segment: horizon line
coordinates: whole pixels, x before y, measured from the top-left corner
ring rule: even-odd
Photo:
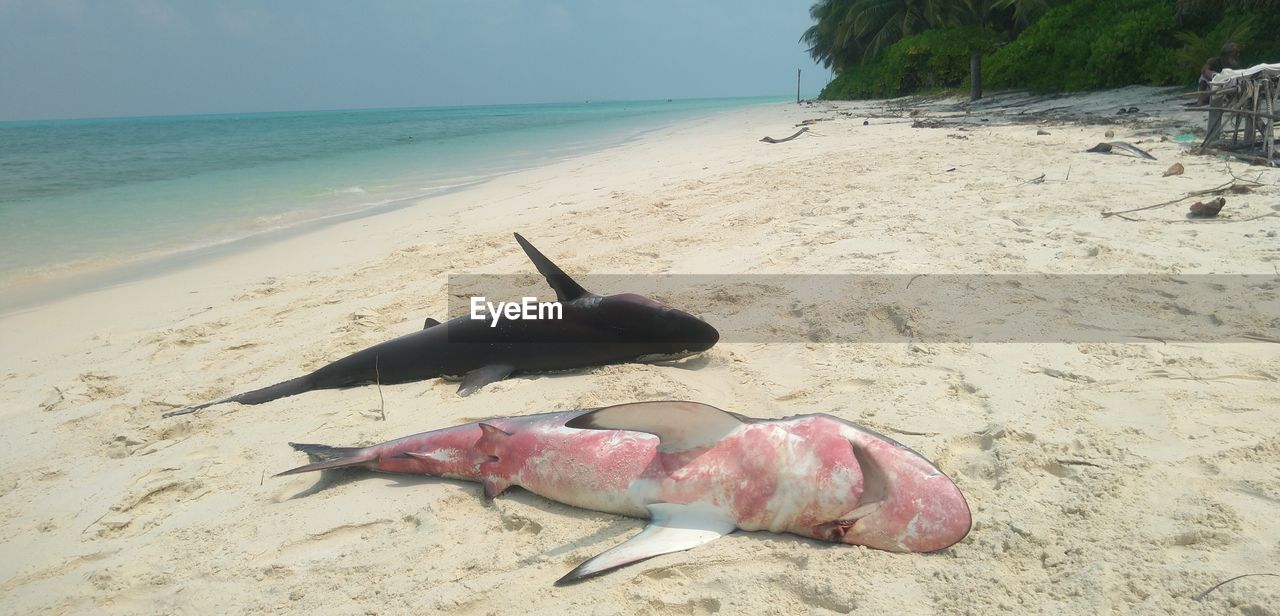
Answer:
[[[369,107],[345,108],[341,107],[304,109],[247,111],[228,111],[193,113],[167,113],[147,115],[119,115],[10,119],[0,119],[0,125],[11,124],[28,124],[53,122],[179,118],[212,117],[224,116],[347,112],[361,112],[464,108],[469,107],[533,106],[540,105],[612,103],[639,103],[762,98],[790,98],[791,94],[762,94],[679,98],[623,99],[597,99],[523,102],[515,103],[484,103],[405,106]]]

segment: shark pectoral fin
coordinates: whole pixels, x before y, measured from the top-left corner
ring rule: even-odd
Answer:
[[[426,318],[424,324],[424,329],[428,329],[441,324],[438,320],[431,318]]]
[[[617,568],[656,556],[691,549],[734,531],[737,524],[719,512],[695,506],[666,503],[656,503],[648,506],[651,520],[644,530],[625,542],[586,561],[557,581],[555,585],[564,585],[602,574]]]
[[[569,428],[608,430],[626,430],[643,432],[657,436],[661,440],[658,450],[665,453],[689,450],[712,445],[748,421],[739,416],[705,404],[683,401],[660,401],[631,403],[602,408],[580,415],[564,424]]]
[[[491,501],[504,492],[512,485],[508,480],[501,480],[494,478],[486,478],[482,480],[483,496],[485,501]]]
[[[556,293],[558,301],[565,303],[590,294],[517,232],[515,238],[526,254]]]
[[[488,365],[468,372],[462,380],[457,391],[458,396],[468,396],[491,383],[503,380],[513,372],[514,368],[508,365]]]

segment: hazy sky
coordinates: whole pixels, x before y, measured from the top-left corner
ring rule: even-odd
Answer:
[[[0,120],[316,109],[767,95],[794,95],[797,68],[803,69],[802,93],[815,96],[830,74],[809,59],[798,39],[808,25],[810,0],[143,0],[0,0]]]

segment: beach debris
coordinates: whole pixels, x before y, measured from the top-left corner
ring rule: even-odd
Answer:
[[[912,128],[940,128],[944,127],[944,123],[940,120],[932,118],[916,119],[911,125]]]
[[[1131,114],[1135,114],[1139,112],[1139,108],[1135,106],[1125,108],[1121,107],[1117,113],[1119,115]]]
[[[1050,377],[1080,383],[1084,383],[1089,384],[1098,382],[1093,377],[1072,372],[1060,370],[1049,367],[1041,367],[1039,372]]]
[[[1100,214],[1104,217],[1116,216],[1128,220],[1138,220],[1121,215],[1129,213],[1157,208],[1178,203],[1193,197],[1212,195],[1220,195],[1225,193],[1236,194],[1244,194],[1252,191],[1252,187],[1261,185],[1259,182],[1242,178],[1237,178],[1233,176],[1232,180],[1213,188],[1188,192],[1179,198],[1156,204],[1119,211],[1105,211]]]
[[[773,144],[786,142],[796,138],[810,129],[806,126],[786,138],[777,139],[767,136],[760,139],[761,142]]]
[[[350,319],[356,326],[363,327],[381,327],[381,320],[378,312],[369,308],[361,308],[350,315]]]
[[[1147,152],[1131,144],[1121,141],[1115,141],[1113,142],[1101,142],[1085,151],[1092,153],[1117,153],[1114,151],[1118,149],[1132,154],[1137,157],[1149,160],[1158,160]]]
[[[46,398],[38,407],[43,411],[50,411],[58,409],[64,401],[65,397],[63,390],[55,385]]]
[[[1035,135],[1046,136],[1044,135],[1048,135],[1052,134],[1048,131],[1043,129],[1038,129]]]
[[[1174,163],[1163,173],[1162,177],[1167,177],[1171,176],[1182,175],[1185,169],[1181,163]]]
[[[1188,217],[1195,218],[1212,218],[1218,215],[1226,202],[1224,197],[1218,197],[1218,198],[1205,202],[1198,201],[1191,206]]]
[[[1239,579],[1256,576],[1263,576],[1280,577],[1280,574],[1272,573],[1252,573],[1239,575],[1225,580],[1214,585],[1202,592],[1194,596],[1193,600],[1198,602],[1203,600],[1212,592],[1222,586]]]
[[[809,126],[821,121],[830,121],[832,118],[812,118],[810,119],[806,119],[795,125],[796,127],[803,126]]]
[[[862,124],[864,125],[862,126],[868,126],[869,124],[869,120],[864,120]]]
[[[1106,130],[1104,134],[1105,138],[1109,139],[1114,138],[1115,134],[1113,130]]]

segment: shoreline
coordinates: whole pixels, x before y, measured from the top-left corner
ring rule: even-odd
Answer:
[[[258,406],[222,405],[188,417],[161,420],[161,412],[281,381],[445,315],[449,274],[536,274],[510,235],[517,230],[570,274],[934,274],[999,273],[1268,274],[1278,262],[1280,173],[1188,154],[1167,136],[1173,111],[1158,90],[1130,89],[1044,100],[1046,115],[1003,122],[1019,97],[993,97],[990,109],[951,100],[767,105],[718,113],[663,128],[624,145],[507,174],[455,193],[221,255],[190,266],[0,316],[0,445],[6,453],[0,483],[0,592],[21,612],[260,612],[274,609],[483,613],[727,611],[952,613],[977,608],[1040,612],[1260,610],[1280,603],[1280,589],[1268,578],[1242,578],[1195,603],[1197,592],[1280,556],[1277,386],[1280,364],[1270,343],[1015,343],[723,343],[680,365],[615,365],[563,374],[518,376],[461,399],[445,380],[313,392]],[[268,477],[301,462],[286,443],[367,444],[486,417],[590,407],[643,399],[689,399],[759,418],[826,412],[891,436],[935,462],[965,493],[976,521],[968,539],[936,555],[903,555],[761,532],[740,533],[569,587],[552,583],[575,565],[635,534],[642,522],[561,505],[516,489],[486,504],[475,484],[383,475]],[[1118,220],[1099,213],[1157,203],[1230,180],[1230,173],[1260,178],[1249,194],[1232,195],[1217,222],[1186,222],[1184,203]],[[911,305],[842,306],[831,317],[898,334],[915,316]],[[1148,116],[1100,124],[1051,117],[1065,107],[1104,109],[1115,99],[1136,102]],[[1106,131],[1149,150],[1159,161],[1085,153]],[[1175,291],[1144,314],[1155,319],[1210,318]],[[786,296],[763,285],[719,301],[754,306]],[[826,323],[779,301],[775,311],[817,331]],[[761,136],[784,137],[809,119],[810,132],[784,144],[759,143]],[[1175,160],[1187,168],[1182,176],[1161,176]]]
[[[474,187],[505,174],[499,173],[493,176],[444,188],[428,196],[415,196],[398,199],[352,211],[310,218],[284,227],[270,228],[192,248],[152,251],[127,256],[98,258],[87,261],[43,268],[0,280],[6,286],[0,287],[0,319],[9,315],[34,310],[51,303],[90,293],[169,274],[284,240],[305,235],[328,226],[380,215]]]
[[[615,148],[675,123],[690,121],[724,109],[686,108],[670,111],[657,108],[635,116],[607,119],[597,135],[584,139],[583,128],[598,120],[580,119],[564,135],[567,143],[546,143],[547,149],[515,154],[501,150],[483,167],[462,166],[431,180],[435,184],[406,195],[387,194],[386,198],[362,203],[353,202],[334,210],[332,205],[317,208],[316,204],[293,206],[264,220],[262,216],[219,222],[209,236],[139,241],[137,247],[40,265],[22,265],[0,272],[0,315],[30,309],[56,299],[137,280],[173,269],[179,269],[225,254],[304,233],[328,225],[377,215],[454,193],[501,176]],[[511,136],[529,135],[548,130],[547,125],[516,128]],[[756,100],[723,99],[745,108],[765,104]],[[213,221],[201,219],[190,222],[198,231]],[[184,116],[153,118],[159,121],[188,119]],[[297,115],[287,114],[247,114],[260,116]],[[117,118],[112,120],[148,120],[144,118]],[[198,119],[224,117],[218,116],[191,116]],[[671,113],[679,114],[673,119],[662,116]],[[483,132],[472,137],[489,138]],[[230,114],[225,117],[238,117],[246,114]],[[521,151],[517,145],[511,152]]]
[[[721,117],[784,106],[774,103],[695,114],[676,122],[645,129],[586,152],[495,175],[463,189],[421,199],[409,199],[404,205],[362,215],[355,212],[262,234],[185,253],[162,255],[161,260],[177,260],[157,267],[146,261],[136,264],[138,271],[126,270],[117,278],[99,279],[54,298],[43,298],[0,312],[0,334],[8,322],[39,320],[41,312],[72,313],[89,304],[127,321],[135,320],[130,305],[133,292],[170,299],[173,316],[183,314],[202,303],[191,297],[214,291],[229,299],[240,289],[253,286],[250,280],[267,280],[311,272],[358,267],[363,262],[385,258],[418,236],[456,239],[456,234],[448,231],[450,223],[464,219],[477,208],[490,208],[503,201],[509,204],[521,197],[508,185],[529,177],[539,183],[547,183],[567,169],[628,152],[628,148],[662,139],[664,135],[690,130]],[[364,236],[371,228],[388,245],[379,245]],[[427,221],[416,235],[404,234],[403,228]],[[331,246],[342,249],[316,253],[316,246]],[[18,325],[10,331],[25,333],[30,330]],[[204,283],[208,279],[218,280],[216,286]],[[509,212],[510,205],[496,209]],[[534,204],[533,210],[548,207]]]

